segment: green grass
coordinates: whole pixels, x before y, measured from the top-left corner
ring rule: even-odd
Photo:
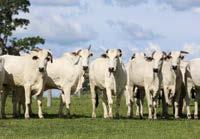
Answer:
[[[39,119],[35,116],[29,120],[22,119],[13,119],[11,115],[12,108],[11,105],[11,99],[9,98],[7,102],[7,106],[6,110],[8,118],[4,120],[0,120],[0,138],[64,138],[68,138],[72,139],[81,138],[120,138],[122,139],[129,138],[186,138],[184,139],[193,138],[198,138],[200,135],[200,120],[188,120],[184,119],[178,120],[173,120],[172,116],[169,120],[164,120],[160,119],[153,121],[147,120],[147,110],[145,106],[145,119],[141,120],[138,118],[130,119],[126,119],[126,108],[124,99],[123,99],[120,113],[121,117],[120,119],[103,119],[102,107],[100,104],[97,111],[97,118],[95,119],[90,118],[91,116],[91,104],[90,97],[86,95],[79,98],[74,96],[72,98],[71,110],[72,118],[58,118],[57,114],[59,105],[59,99],[53,99],[53,105],[51,108],[47,108],[44,99],[43,111],[45,114],[45,119]],[[37,114],[37,106],[35,100],[33,100],[33,112]],[[159,107],[158,111],[159,115],[161,113],[161,109]]]

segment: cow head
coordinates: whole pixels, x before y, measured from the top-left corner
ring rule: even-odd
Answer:
[[[131,60],[134,60],[138,58],[139,59],[145,59],[146,55],[145,53],[134,53],[131,58]]]
[[[89,66],[89,59],[92,55],[93,57],[93,55],[90,50],[91,48],[91,44],[87,49],[83,49],[76,51],[78,52],[73,52],[72,54],[79,57],[80,59],[80,61],[84,71],[87,71]]]
[[[38,68],[39,72],[43,72],[45,71],[47,66],[47,62],[51,61],[51,63],[53,62],[53,58],[52,54],[49,50],[43,49],[37,49],[39,48],[35,49],[31,52],[32,60],[36,61],[38,64]]]
[[[118,62],[120,57],[122,56],[122,52],[121,49],[108,49],[106,52],[106,54],[102,54],[102,57],[105,58],[109,59],[108,62],[108,69],[110,73],[115,71],[117,67],[117,62]]]
[[[153,62],[153,72],[155,73],[157,73],[162,70],[161,69],[163,61],[163,60],[166,54],[165,52],[158,51],[154,51],[151,56],[146,56],[146,60],[149,62]]]
[[[167,55],[166,56],[167,59],[171,59],[172,64],[172,68],[173,70],[177,70],[177,67],[181,66],[180,65],[181,60],[184,59],[184,54],[188,54],[188,52],[184,51],[174,51],[172,52],[171,52]]]

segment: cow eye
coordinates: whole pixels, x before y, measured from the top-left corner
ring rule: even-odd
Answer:
[[[118,56],[114,57],[117,58],[118,58]]]
[[[89,57],[93,56],[92,52],[89,56]]]
[[[39,59],[39,57],[37,56],[33,56],[32,59],[35,60]]]
[[[50,61],[50,58],[48,57],[45,59],[48,61]]]

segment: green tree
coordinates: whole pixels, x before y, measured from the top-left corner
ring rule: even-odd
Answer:
[[[45,40],[39,36],[34,37],[30,37],[20,38],[12,37],[14,30],[15,32],[17,28],[22,28],[26,29],[30,22],[28,19],[25,19],[18,16],[20,13],[29,13],[29,8],[30,4],[29,0],[0,0],[0,47],[2,52],[4,53],[8,52],[10,54],[18,55],[20,50],[21,51],[28,52],[28,51],[33,49],[39,44],[44,44],[45,42]]]

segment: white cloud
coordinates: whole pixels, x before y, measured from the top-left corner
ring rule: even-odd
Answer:
[[[174,9],[179,11],[186,10],[190,10],[192,9],[200,6],[200,0],[104,0],[107,4],[116,5],[123,7],[134,6],[136,6],[140,4],[144,4],[152,2],[156,4],[160,4],[164,5],[162,4],[169,6]]]
[[[160,3],[163,3],[168,5],[172,7],[173,9],[178,10],[191,10],[193,8],[200,6],[200,0],[157,0],[159,4]]]
[[[35,5],[46,6],[51,6],[49,5],[56,6],[68,6],[75,5],[79,5],[81,0],[30,0],[31,4]]]
[[[161,36],[157,34],[150,30],[145,29],[140,26],[137,24],[130,22],[114,21],[108,21],[107,23],[117,31],[121,36],[122,37],[124,37],[124,39],[133,40],[131,41],[138,40],[150,40],[155,39],[161,37]]]
[[[140,4],[148,2],[148,0],[105,0],[105,2],[109,4],[118,5],[123,7],[127,7],[133,5],[135,6]]]
[[[184,50],[186,51],[190,53],[188,54],[192,56],[190,57],[199,57],[200,55],[200,44],[192,43],[185,43],[183,47],[183,51]]]
[[[198,8],[194,8],[191,10],[195,13],[200,14],[200,7],[196,7]]]
[[[149,47],[145,48],[145,53],[149,54],[148,55],[152,53],[154,51],[161,51],[161,49],[159,45],[155,43],[150,42],[149,41],[148,46]]]
[[[47,42],[63,44],[67,45],[72,44],[79,44],[83,42],[87,42],[96,38],[97,37],[97,33],[88,25],[77,21],[70,18],[69,19],[70,15],[74,13],[74,17],[77,14],[79,14],[80,10],[75,8],[69,9],[71,8],[66,8],[62,7],[58,8],[52,6],[48,7],[43,6],[41,7],[32,7],[31,10],[31,14],[27,15],[20,15],[29,19],[30,19],[31,24],[27,27],[27,30],[20,29],[16,32],[15,36],[28,36],[39,35],[45,38]]]

